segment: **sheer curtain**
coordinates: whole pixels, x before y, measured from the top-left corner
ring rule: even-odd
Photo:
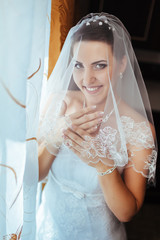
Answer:
[[[0,90],[0,239],[21,239],[34,240],[35,236],[35,204],[38,175],[38,170],[37,147],[36,134],[38,123],[39,109],[39,105],[41,93],[41,87],[43,75],[44,65],[46,22],[48,19],[47,12],[50,1],[46,0],[1,0],[0,3]]]

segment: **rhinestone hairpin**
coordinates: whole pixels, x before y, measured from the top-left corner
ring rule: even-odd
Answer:
[[[104,23],[109,25],[108,28],[110,30],[115,31],[115,28],[110,26],[109,23],[108,19],[107,19],[104,21],[103,21],[98,17],[100,16],[93,16],[95,17],[91,20],[87,22],[86,21],[86,26],[90,26],[91,24],[91,22],[97,22],[97,20],[99,20],[98,25],[101,26],[104,24]]]

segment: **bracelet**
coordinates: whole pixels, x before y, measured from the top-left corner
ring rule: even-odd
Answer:
[[[111,168],[104,172],[98,172],[97,170],[97,174],[100,176],[104,176],[104,175],[112,173],[116,168],[118,166],[114,165],[115,166]]]

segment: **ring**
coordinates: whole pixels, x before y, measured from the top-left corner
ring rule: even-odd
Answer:
[[[69,147],[70,147],[74,146],[72,145],[72,141],[69,139],[65,139],[64,144]]]

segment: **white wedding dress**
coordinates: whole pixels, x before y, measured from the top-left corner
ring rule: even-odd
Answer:
[[[123,223],[119,222],[118,220],[110,210],[105,201],[97,177],[96,169],[87,165],[81,160],[68,148],[64,145],[62,145],[61,149],[53,163],[48,177],[48,181],[42,195],[42,202],[39,208],[37,216],[37,240],[126,240],[126,235]]]

